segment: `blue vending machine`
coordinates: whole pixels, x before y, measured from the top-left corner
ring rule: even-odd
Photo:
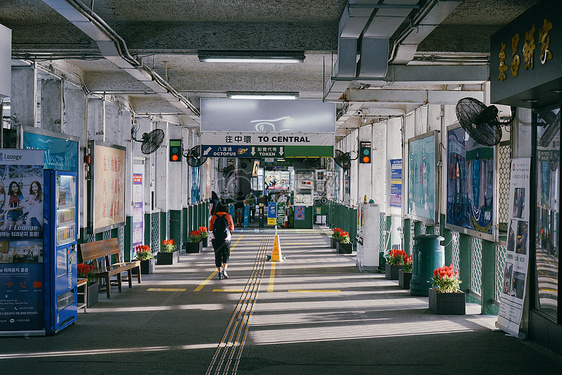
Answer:
[[[45,329],[47,334],[54,334],[76,321],[77,317],[77,217],[78,212],[77,199],[77,172],[67,172],[45,169],[44,242],[44,291]]]

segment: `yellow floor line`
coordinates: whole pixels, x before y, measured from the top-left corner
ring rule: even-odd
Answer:
[[[216,269],[213,273],[195,289],[194,288],[194,292],[198,292],[202,290],[209,281],[213,279],[218,272]],[[233,246],[231,248],[231,253],[232,253],[237,245],[244,236],[245,235],[241,235],[237,240]]]
[[[274,288],[275,271],[276,267],[276,263],[274,262],[272,263],[271,264],[271,269],[269,281],[269,284],[267,292],[273,292]]]
[[[328,290],[330,289],[322,290],[321,289],[315,290],[312,289],[308,290],[303,289],[301,290],[288,290],[288,292],[299,292],[318,293],[341,293],[341,290]]]
[[[186,289],[184,288],[148,288],[147,291],[160,291],[171,292],[182,291],[186,291]]]

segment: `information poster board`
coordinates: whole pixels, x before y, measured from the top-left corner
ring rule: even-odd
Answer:
[[[44,329],[43,302],[43,270],[44,264],[43,229],[43,214],[44,150],[0,149],[0,303],[0,333],[4,331],[28,331]]]
[[[90,141],[90,151],[92,154],[92,167],[93,171],[90,183],[90,225],[93,233],[109,230],[118,226],[124,225],[125,221],[125,176],[126,148],[119,146],[102,144],[95,141]]]
[[[402,191],[402,159],[391,159],[390,162],[390,207],[401,207]]]
[[[23,149],[31,149],[44,150],[45,154],[44,159],[44,168],[62,171],[66,171],[77,172],[78,170],[79,138],[34,127],[22,126],[23,136],[22,135]]]
[[[526,281],[528,272],[529,254],[529,225],[530,181],[530,158],[525,158],[511,160],[511,175],[509,199],[509,210],[510,216],[508,230],[506,259],[504,269],[500,308],[497,322],[497,326],[511,335],[518,336],[522,316],[526,290]]]
[[[433,131],[415,137],[408,140],[408,156],[409,160],[408,181],[408,214],[411,218],[431,224],[435,222],[437,194],[436,160],[437,146],[437,131]]]
[[[133,164],[132,206],[132,245],[133,249],[144,243],[144,191],[143,177],[144,171],[144,164]]]
[[[478,144],[458,125],[452,125],[447,132],[447,204],[446,227],[459,232],[494,241],[496,233],[494,224],[495,216],[494,192],[495,180],[495,148]]]

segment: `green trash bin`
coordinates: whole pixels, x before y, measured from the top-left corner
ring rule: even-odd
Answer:
[[[415,243],[413,247],[413,265],[412,278],[410,282],[410,289],[411,295],[422,296],[428,296],[429,290],[432,286],[433,270],[444,265],[444,246],[439,243],[445,239],[439,235],[431,234],[423,234],[418,236],[414,237]]]

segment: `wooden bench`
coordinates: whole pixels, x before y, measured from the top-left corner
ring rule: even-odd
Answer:
[[[123,272],[127,272],[127,280],[130,288],[132,288],[133,269],[137,269],[136,276],[140,284],[141,278],[140,261],[123,262],[119,255],[119,246],[116,238],[104,240],[80,244],[80,248],[83,262],[93,261],[94,265],[94,273],[96,280],[102,279],[105,280],[105,287],[107,298],[111,298],[111,285],[118,285],[118,292],[122,291]],[[115,255],[119,261],[116,263],[111,263],[111,255]],[[115,280],[110,279],[115,276]]]

